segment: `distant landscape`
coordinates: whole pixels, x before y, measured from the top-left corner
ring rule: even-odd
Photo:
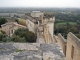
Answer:
[[[42,8],[39,7],[37,8],[32,7],[28,8],[24,7],[26,8],[22,7],[24,8],[18,7],[3,7],[1,8],[0,6],[0,13],[22,13],[34,11],[38,11],[49,12],[56,12],[54,13],[61,12],[71,12],[76,13],[74,12],[79,13],[80,12],[80,8],[44,8],[46,7]]]
[[[6,17],[8,17],[12,16],[13,18],[13,16],[17,18],[21,18],[19,17],[24,15],[25,16],[25,14],[30,12],[33,11],[41,11],[45,13],[46,16],[47,14],[50,15],[55,16],[56,19],[55,24],[55,28],[53,29],[55,29],[54,33],[56,34],[60,33],[66,38],[68,32],[72,32],[73,33],[80,38],[80,8],[0,8],[0,17],[2,17],[6,18],[5,15],[9,15]],[[14,17],[13,19],[9,19],[11,20],[14,20],[15,21]],[[26,25],[22,23],[24,22],[21,23],[20,21],[20,24]],[[20,17],[23,18],[24,18],[24,17]]]

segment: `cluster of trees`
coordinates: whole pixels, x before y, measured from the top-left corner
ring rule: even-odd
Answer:
[[[77,25],[73,25],[67,22],[65,23],[67,24],[61,24],[56,26],[55,24],[55,29],[54,33],[56,34],[60,33],[66,38],[68,33],[71,32],[75,34],[79,39],[80,37],[80,21],[79,21],[75,24]]]
[[[70,22],[77,22],[75,21],[80,20],[80,14],[76,13],[66,14],[68,13],[63,14],[65,13],[57,13],[56,15],[55,13],[56,19],[67,21]]]
[[[36,42],[36,35],[32,32],[27,29],[23,29],[19,28],[19,29],[15,31],[12,37],[7,36],[6,33],[2,33],[1,31],[0,35],[0,42],[27,42],[31,43]]]
[[[60,12],[58,13],[54,13],[56,17],[55,28],[54,34],[55,33],[56,34],[60,33],[66,38],[68,33],[71,32],[75,34],[76,36],[80,38],[80,12],[77,13],[77,11],[73,12],[73,13],[69,11],[70,12],[62,12],[64,13]],[[65,23],[65,24],[64,25],[64,23]]]
[[[7,22],[8,21],[4,18],[0,18],[0,28],[1,26],[1,25]]]
[[[78,34],[79,32],[77,28],[75,28],[77,27],[68,23],[67,22],[64,26],[63,24],[56,27],[55,25],[55,29],[54,33],[56,34],[60,33],[66,38],[68,33],[71,32],[75,34]]]

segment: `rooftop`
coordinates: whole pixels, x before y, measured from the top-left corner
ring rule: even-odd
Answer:
[[[7,25],[15,25],[21,27],[26,28],[26,26],[21,25],[16,22],[8,22],[6,23],[1,25],[1,27]]]
[[[34,12],[41,12],[39,11],[31,11]]]

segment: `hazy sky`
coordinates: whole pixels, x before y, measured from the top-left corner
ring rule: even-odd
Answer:
[[[80,9],[80,0],[0,0],[0,7],[79,7]]]

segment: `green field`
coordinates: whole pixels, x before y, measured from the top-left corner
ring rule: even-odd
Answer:
[[[26,26],[26,20],[19,18],[18,19],[18,23],[22,25]]]
[[[61,22],[59,23],[54,24],[57,26],[62,25],[66,25],[67,22]],[[76,22],[68,22],[68,23],[72,25],[76,25]]]

